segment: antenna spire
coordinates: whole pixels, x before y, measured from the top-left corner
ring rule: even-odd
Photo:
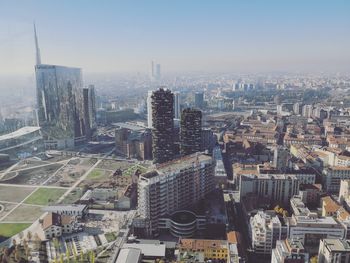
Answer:
[[[36,29],[35,22],[33,23],[34,25],[34,36],[35,40],[36,56],[36,65],[40,65],[41,63],[41,59],[40,50],[39,48],[37,34]]]

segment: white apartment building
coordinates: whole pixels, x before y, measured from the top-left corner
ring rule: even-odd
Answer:
[[[344,262],[345,263],[350,262],[350,240],[338,239],[324,239],[320,241],[318,256],[318,263],[340,263]]]
[[[299,193],[299,180],[296,175],[274,174],[261,174],[257,175],[241,175],[240,180],[240,194],[241,198],[245,196],[250,193],[255,194],[261,197],[269,198],[273,202],[279,202],[287,204],[291,198]]]
[[[271,261],[271,263],[281,263],[294,262],[303,263],[301,262],[308,263],[309,261],[309,255],[305,250],[303,245],[300,241],[296,240],[288,239],[284,239],[286,240],[278,240],[276,243],[276,248],[272,250]]]
[[[285,239],[287,236],[287,228],[281,221],[274,211],[259,211],[256,215],[250,218],[250,223],[249,227],[251,240],[253,249],[255,253],[260,254],[270,254],[272,249],[275,247],[277,240]]]
[[[202,154],[197,153],[174,160],[160,165],[156,165],[154,170],[140,175],[138,182],[138,210],[140,217],[147,221],[146,226],[148,235],[157,235],[158,229],[159,219],[166,215],[170,215],[179,210],[185,209],[190,207],[197,203],[215,188],[214,178],[215,172],[215,162],[212,157]]]
[[[311,105],[304,105],[302,108],[302,116],[307,118],[311,118],[313,106]]]

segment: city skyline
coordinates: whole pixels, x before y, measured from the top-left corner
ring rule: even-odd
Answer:
[[[29,1],[1,1],[0,6],[0,28],[3,33],[0,51],[0,75],[32,74],[35,61],[35,51],[33,35],[33,23],[35,19],[43,63],[79,67],[88,73],[139,72],[148,74],[150,61],[155,60],[162,64],[165,73],[192,71],[216,72],[253,71],[346,71],[350,66],[350,56],[347,51],[350,41],[348,31],[350,20],[347,14],[349,3],[345,1],[320,2],[318,1],[298,2],[254,1],[249,2],[223,1],[218,4],[211,1],[179,1],[170,4],[159,1],[138,2],[137,5],[129,2],[105,2],[101,3],[74,1],[65,1],[61,2],[33,0]]]

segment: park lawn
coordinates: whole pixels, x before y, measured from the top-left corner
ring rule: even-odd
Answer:
[[[134,175],[134,173],[138,170],[140,170],[141,174],[146,172],[147,170],[148,169],[140,165],[136,164],[137,165],[134,165],[130,167],[124,171],[123,170],[123,175],[126,176],[130,176]]]
[[[117,239],[116,233],[112,232],[107,232],[109,233],[105,233],[105,237],[108,242],[111,242]]]
[[[26,199],[24,203],[26,204],[43,205],[47,205],[52,203],[56,203],[57,201],[66,191],[65,189],[51,188],[39,188]]]
[[[87,179],[96,180],[100,179],[104,177],[105,177],[105,171],[100,169],[94,169],[88,174]]]
[[[0,237],[3,237],[8,238],[13,236],[27,228],[32,224],[28,223],[0,223]]]

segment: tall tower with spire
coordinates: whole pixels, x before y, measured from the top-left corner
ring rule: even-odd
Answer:
[[[36,56],[36,65],[40,65],[41,63],[41,59],[40,50],[39,48],[37,35],[35,23],[34,24],[34,36],[35,40]]]

